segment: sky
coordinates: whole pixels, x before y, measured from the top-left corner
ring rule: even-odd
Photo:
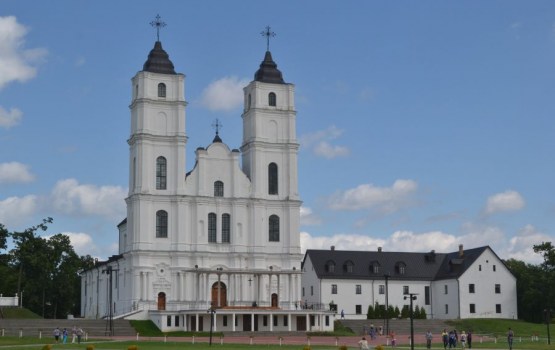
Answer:
[[[44,235],[68,234],[78,254],[106,258],[117,253],[117,226],[126,216],[125,200],[128,190],[128,144],[130,125],[131,78],[141,69],[156,39],[156,31],[150,24],[158,13],[166,24],[159,36],[177,71],[186,75],[185,88],[188,139],[186,155],[187,172],[194,166],[194,149],[209,146],[215,134],[212,125],[217,118],[223,126],[219,134],[230,149],[241,146],[243,87],[252,80],[267,48],[262,32],[268,25],[277,35],[270,40],[270,51],[286,82],[295,84],[299,151],[299,190],[303,204],[301,210],[301,248],[305,249],[335,249],[435,252],[448,252],[488,245],[503,259],[513,258],[535,264],[543,260],[531,247],[555,238],[555,1],[293,1],[244,0],[240,1],[94,1],[72,0],[56,1],[0,0],[0,220],[11,232],[35,225],[48,216],[55,220]]]

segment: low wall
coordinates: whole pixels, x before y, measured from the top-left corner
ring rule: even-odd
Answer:
[[[17,295],[13,297],[4,297],[1,293],[0,296],[0,306],[5,307],[3,306],[8,307],[19,306],[19,298]]]

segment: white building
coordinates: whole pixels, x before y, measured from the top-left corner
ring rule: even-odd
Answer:
[[[99,318],[108,316],[152,319],[162,330],[207,330],[210,326],[209,308],[216,311],[214,328],[219,331],[300,330],[333,329],[329,312],[301,309],[301,258],[299,231],[301,201],[298,193],[296,119],[293,84],[285,83],[268,50],[254,78],[244,89],[243,140],[240,149],[230,149],[217,134],[208,147],[197,147],[195,167],[189,172],[185,170],[187,141],[186,124],[185,75],[176,73],[168,55],[157,40],[142,69],[132,79],[130,108],[131,112],[129,146],[129,193],[127,199],[127,218],[119,224],[119,253],[82,274],[82,316],[89,318]]]
[[[409,303],[409,299],[404,299],[407,293],[417,293],[413,306],[424,308],[428,318],[443,319],[472,318],[517,318],[517,302],[516,279],[501,260],[489,246],[465,250],[461,244],[458,251],[446,254],[432,252],[424,253],[369,251],[341,251],[333,249],[329,250],[307,250],[303,262],[302,297],[307,305],[336,305],[338,312],[344,311],[346,318],[357,319],[365,319],[369,305],[385,305],[401,308]]]

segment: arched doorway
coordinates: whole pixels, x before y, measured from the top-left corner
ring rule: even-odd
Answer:
[[[278,306],[278,295],[277,293],[273,293],[271,296],[271,307],[277,308]]]
[[[160,292],[159,294],[158,292],[157,308],[158,310],[162,310],[162,311],[166,309],[166,295],[164,292]]]
[[[222,307],[227,306],[227,294],[226,285],[222,282],[216,282],[212,285],[211,296],[211,305],[214,307]]]

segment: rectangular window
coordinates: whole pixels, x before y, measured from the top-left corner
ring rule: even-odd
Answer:
[[[283,317],[283,325],[286,327],[288,327],[288,317],[289,316],[285,315]]]
[[[444,285],[444,294],[448,294],[448,285]]]
[[[315,317],[314,315],[310,315],[309,320],[310,318],[310,325],[311,327],[315,326]]]
[[[311,296],[313,296],[314,295],[313,286],[309,287],[311,288]]]
[[[266,327],[267,327],[268,323],[268,319],[267,315],[264,315],[263,318],[263,326]]]
[[[337,294],[337,286],[336,284],[332,284],[331,287],[331,294]]]
[[[223,315],[223,326],[226,327],[227,327],[228,320],[228,316],[227,315]]]
[[[493,265],[493,270],[495,273],[496,269],[496,265]]]
[[[222,217],[222,243],[230,243],[230,214],[223,214]]]
[[[501,292],[501,288],[500,284],[495,284],[495,292],[496,294],[500,294]]]
[[[470,313],[472,313],[472,314],[476,312],[475,309],[475,304],[471,304],[469,305],[470,309]]]
[[[448,304],[445,304],[445,314],[448,314],[449,312]]]
[[[361,294],[361,285],[359,284],[357,284],[355,290],[356,288],[355,293],[357,294]]]
[[[171,316],[167,316],[167,326],[170,327],[171,327],[171,322],[172,324],[171,320]]]
[[[208,216],[208,242],[212,243],[216,243],[217,231],[217,217],[215,213],[209,213]]]
[[[479,265],[479,271],[482,271],[482,267],[483,266]]]
[[[409,286],[403,286],[403,294],[409,294]]]
[[[275,315],[273,317],[273,326],[276,327],[278,326],[278,317],[279,316]]]
[[[475,285],[473,284],[469,284],[469,293],[475,293]]]
[[[306,288],[302,287],[302,295],[304,298],[305,294],[305,289]]]
[[[176,327],[180,327],[179,326],[180,321],[179,323],[180,316],[176,315],[178,316],[175,316],[175,318],[174,323]]]
[[[326,315],[325,318],[325,326],[329,326],[329,322],[330,324],[329,320],[329,316]]]
[[[500,314],[502,312],[501,309],[501,304],[496,304],[496,313]]]
[[[385,285],[379,285],[379,294],[385,294]]]
[[[355,305],[355,313],[358,314],[362,314],[362,306],[360,305]]]
[[[424,295],[425,301],[425,305],[430,305],[430,288],[429,286],[425,286],[425,297]]]
[[[239,317],[235,316],[235,321],[234,319],[235,327],[238,327],[238,318]]]

